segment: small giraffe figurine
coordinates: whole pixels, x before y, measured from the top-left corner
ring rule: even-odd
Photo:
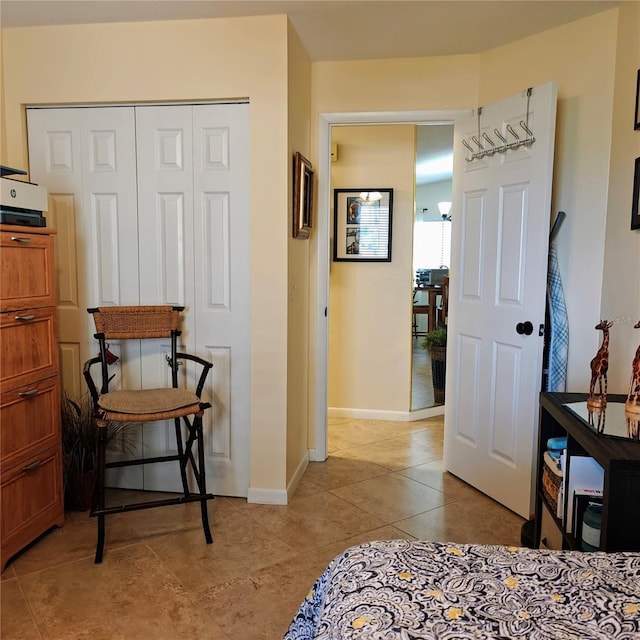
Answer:
[[[601,320],[594,328],[603,331],[603,341],[594,358],[591,362],[591,378],[589,396],[587,403],[596,406],[600,406],[606,403],[607,385],[608,357],[609,328],[614,324],[605,320]],[[596,383],[599,385],[599,392],[598,397],[594,395]]]
[[[640,347],[639,345],[632,363],[632,372],[627,400],[625,404],[625,410],[628,412],[640,413]],[[633,326],[637,329],[640,328],[640,321]]]

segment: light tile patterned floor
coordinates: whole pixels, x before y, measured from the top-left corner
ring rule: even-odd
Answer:
[[[276,640],[281,637],[299,604],[331,558],[353,544],[372,539],[409,538],[461,542],[519,544],[522,519],[444,471],[442,467],[442,418],[434,418],[410,423],[333,419],[329,428],[330,459],[323,463],[311,463],[288,507],[248,504],[244,499],[218,498],[209,504],[214,544],[205,545],[196,504],[117,515],[107,519],[107,539],[103,564],[94,566],[95,522],[85,513],[68,513],[65,526],[51,532],[11,562],[1,576],[1,637],[5,640],[112,640],[172,640],[180,638],[219,640]]]

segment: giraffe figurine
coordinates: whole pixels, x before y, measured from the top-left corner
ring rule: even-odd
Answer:
[[[595,356],[591,362],[591,378],[589,394],[587,401],[587,406],[600,407],[606,404],[607,386],[608,356],[609,334],[609,328],[613,325],[613,321],[601,320],[595,327],[596,330],[602,330],[603,334],[603,341]],[[599,391],[598,395],[594,395],[596,385],[597,383]]]
[[[636,413],[640,414],[640,345],[635,354],[632,364],[632,371],[628,396],[625,405],[625,411],[628,413]],[[640,320],[633,327],[637,329],[640,328]]]

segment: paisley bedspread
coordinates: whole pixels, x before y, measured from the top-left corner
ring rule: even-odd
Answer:
[[[452,544],[419,541],[392,540],[365,543],[348,549],[334,559],[316,582],[293,619],[283,640],[444,640],[525,638],[539,640],[581,639],[622,640],[640,639],[640,553],[602,553],[564,552],[496,546]]]

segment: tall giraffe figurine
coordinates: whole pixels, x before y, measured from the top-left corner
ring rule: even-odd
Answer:
[[[628,396],[625,405],[625,411],[627,412],[640,414],[640,345],[635,354],[632,364],[632,371]],[[635,329],[640,328],[640,320],[634,326]]]
[[[609,334],[609,328],[613,325],[613,321],[601,320],[595,327],[596,330],[602,330],[603,334],[603,341],[594,358],[591,362],[591,378],[589,394],[587,401],[587,405],[593,407],[600,407],[606,404],[607,386],[608,356]],[[596,384],[598,384],[599,390],[599,395],[594,395]]]

